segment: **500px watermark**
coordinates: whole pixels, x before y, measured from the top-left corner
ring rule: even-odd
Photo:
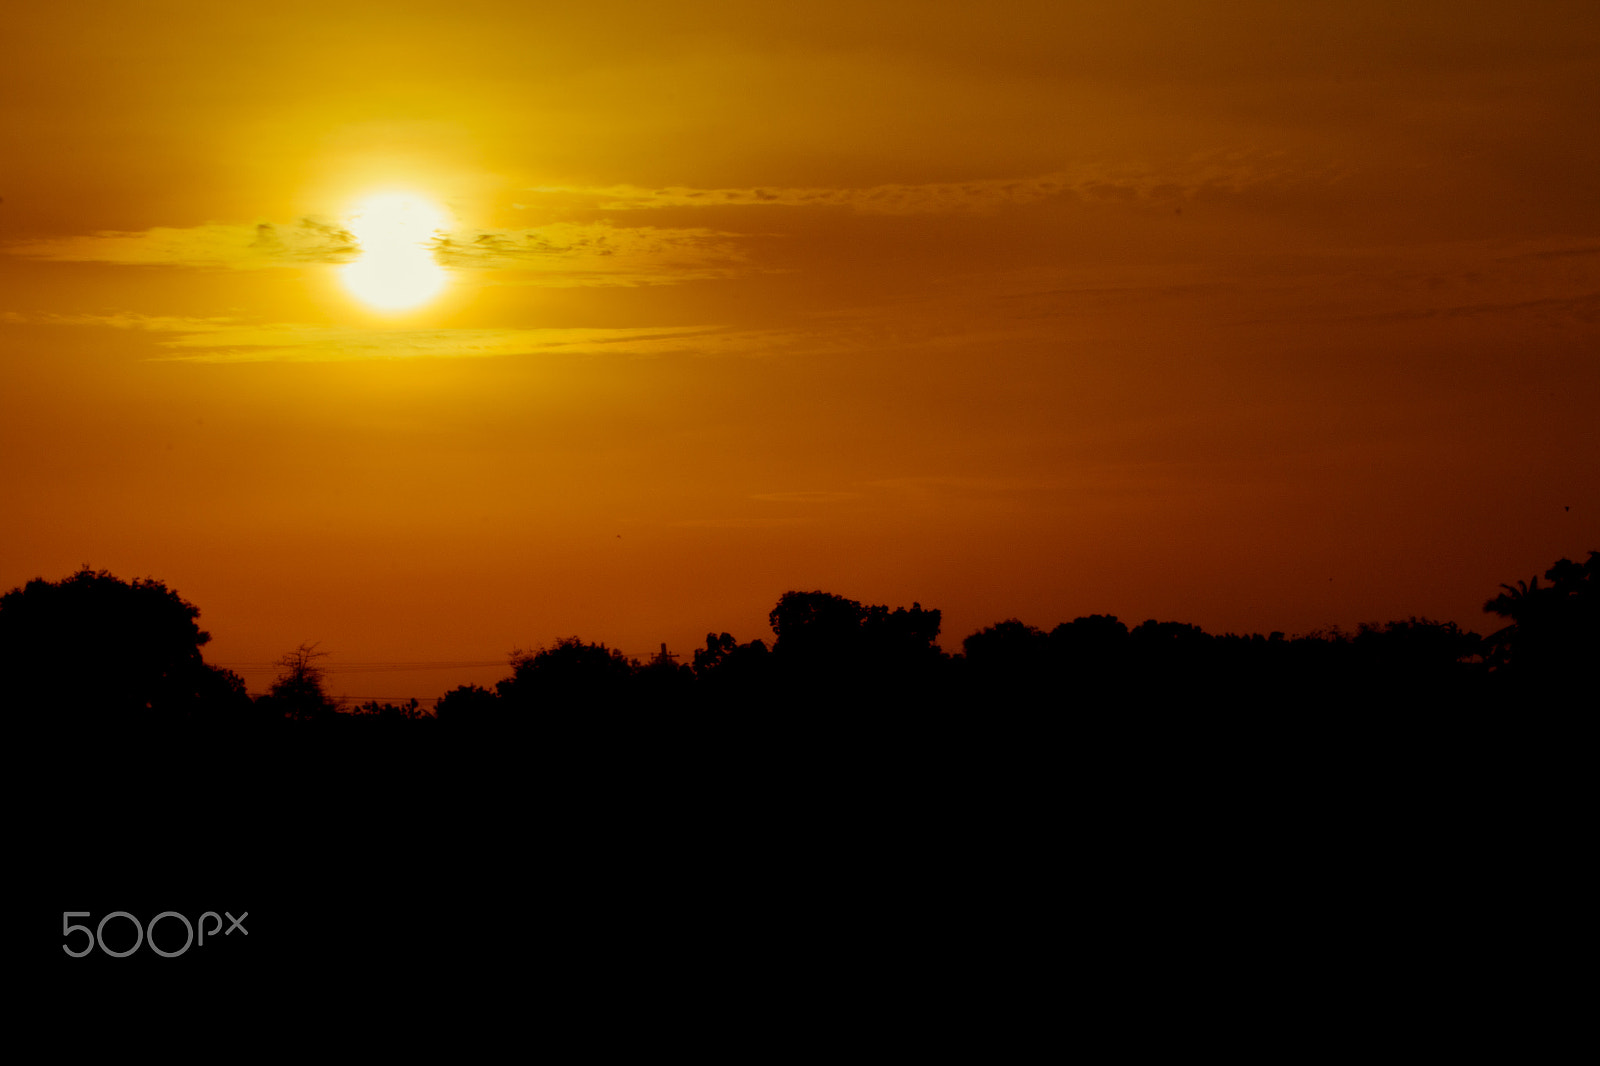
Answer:
[[[150,949],[160,956],[170,958],[183,955],[195,942],[195,927],[187,917],[176,911],[164,911],[151,918],[147,924],[142,926],[134,915],[125,911],[113,911],[103,916],[93,931],[86,925],[71,923],[71,919],[79,917],[90,918],[92,912],[63,912],[63,937],[70,938],[76,931],[81,931],[87,936],[87,944],[80,950],[75,950],[66,942],[61,947],[68,956],[80,958],[90,954],[97,946],[106,955],[119,958],[131,955],[147,942]],[[182,948],[170,952],[155,944],[154,933],[157,923],[166,918],[179,920],[186,929],[187,937]],[[106,924],[114,918],[123,918],[132,924],[136,936],[132,947],[118,951],[106,946],[103,934]],[[209,931],[214,940],[222,927],[222,917],[213,911],[206,911],[199,918],[199,945],[204,947],[207,931],[205,923],[208,918],[214,920],[215,926]],[[230,935],[236,930],[248,937],[248,931],[242,923],[249,913],[245,911],[237,918],[224,911],[230,924],[223,936]]]

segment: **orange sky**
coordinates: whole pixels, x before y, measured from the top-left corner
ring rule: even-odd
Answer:
[[[771,640],[764,616],[784,590],[821,588],[868,602],[942,607],[945,645],[1008,615],[1044,627],[1090,612],[1191,621],[1214,631],[1305,630],[1422,614],[1486,631],[1481,605],[1498,586],[1600,545],[1600,9],[1591,3],[683,3],[167,2],[36,5],[8,13],[0,112],[0,589],[90,566],[162,579],[201,608],[213,662],[264,662],[314,640],[340,662],[483,661],[573,633],[645,656],[662,640],[686,658],[710,628]],[[448,279],[438,299],[398,314],[365,307],[340,280],[370,247],[352,236],[364,197],[397,189],[446,213],[419,253]],[[495,667],[335,676],[335,693],[404,697],[505,675]]]

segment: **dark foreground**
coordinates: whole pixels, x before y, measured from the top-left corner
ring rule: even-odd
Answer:
[[[54,1000],[99,1003],[152,996],[198,1015],[250,1022],[308,1011],[480,1011],[541,1026],[591,1025],[598,1041],[626,1032],[727,1034],[738,1019],[793,1047],[852,1017],[993,1052],[1042,1024],[1120,1027],[1133,1042],[1182,1026],[1199,1033],[1335,1014],[1413,1013],[1444,988],[1483,993],[1539,980],[1550,948],[1574,941],[1568,919],[1582,850],[1569,834],[1593,795],[1575,729],[1544,716],[1432,707],[1407,716],[1128,712],[1119,718],[897,714],[852,724],[786,717],[625,718],[494,731],[449,730],[437,722],[335,721],[134,735],[56,735],[11,749],[22,782],[23,861],[12,867],[32,888],[29,953]],[[172,911],[206,928],[206,943],[187,947],[184,921],[166,916],[136,948],[134,922]]]

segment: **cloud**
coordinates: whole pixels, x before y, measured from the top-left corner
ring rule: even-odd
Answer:
[[[1411,308],[1401,310],[1346,316],[1351,321],[1398,322],[1432,319],[1454,319],[1483,316],[1509,316],[1533,318],[1554,324],[1592,325],[1600,321],[1600,291],[1574,296],[1548,297],[1516,301],[1485,302],[1455,305]]]
[[[154,265],[252,270],[320,263],[333,264],[351,262],[361,252],[353,235],[338,226],[312,219],[303,219],[291,226],[277,226],[270,223],[247,225],[211,223],[189,228],[158,227],[138,232],[102,231],[97,233],[14,243],[3,248],[8,254],[62,262],[95,262],[128,265]]]
[[[652,188],[624,185],[604,187],[548,186],[524,190],[546,200],[613,211],[692,207],[707,208],[764,206],[845,208],[864,214],[912,214],[987,211],[1006,206],[1030,204],[1065,195],[1096,202],[1154,199],[1190,198],[1204,190],[1237,191],[1260,184],[1309,177],[1325,180],[1337,175],[1311,172],[1291,164],[1282,153],[1233,152],[1198,156],[1170,168],[1118,169],[1087,167],[1032,177],[915,184],[884,184],[866,187],[792,187],[698,188],[679,186]],[[536,204],[516,204],[527,210]]]
[[[860,498],[862,494],[857,492],[835,491],[789,491],[751,495],[751,499],[767,502],[794,503],[827,503],[838,502]]]
[[[619,227],[604,223],[557,223],[535,228],[511,230],[472,230],[436,234],[430,244],[435,260],[446,268],[528,272],[538,276],[531,281],[548,286],[627,285],[663,284],[729,276],[747,262],[728,234],[696,228]],[[253,226],[212,223],[190,228],[160,227],[138,232],[112,231],[15,243],[0,249],[11,255],[61,262],[94,262],[124,265],[246,270],[353,263],[363,252],[353,233],[332,223],[307,218],[287,227],[261,222]]]
[[[589,189],[566,188],[529,191],[571,194],[596,199],[601,210],[629,210],[692,207],[782,206],[791,207],[842,207],[869,214],[901,214],[934,213],[991,208],[1009,204],[1031,203],[1064,193],[1068,187],[1058,175],[1012,181],[984,181],[926,184],[890,184],[861,188],[767,187],[700,189],[678,186],[651,189],[629,186]]]
[[[1078,481],[1062,477],[1036,478],[1010,476],[974,477],[942,475],[925,475],[876,480],[864,484],[868,487],[910,496],[954,495],[969,496],[992,496],[1055,491],[1077,485]]]
[[[717,327],[518,329],[370,329],[287,324],[253,324],[226,318],[186,318],[115,314],[111,315],[38,316],[28,320],[40,324],[95,326],[170,334],[158,344],[173,351],[170,360],[216,363],[251,362],[322,362],[373,359],[444,358],[482,358],[524,355],[608,353],[622,355],[698,354],[718,348]]]
[[[803,520],[793,516],[783,517],[749,518],[711,518],[678,520],[667,523],[670,527],[696,529],[767,529],[801,524],[812,520]]]
[[[618,227],[607,224],[556,223],[535,228],[515,230],[487,230],[438,236],[432,245],[437,262],[446,267],[538,272],[541,283],[557,285],[651,284],[730,276],[747,261],[732,239],[736,235],[698,228]]]
[[[1507,259],[1524,258],[1551,259],[1582,258],[1600,256],[1600,245],[1588,244],[1577,244],[1532,251],[1515,253],[1500,258]]]

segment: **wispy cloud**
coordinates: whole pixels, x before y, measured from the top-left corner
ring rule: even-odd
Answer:
[[[842,491],[786,491],[751,495],[751,499],[765,502],[817,504],[841,502],[860,498],[862,494],[858,492]]]
[[[95,326],[169,334],[157,343],[173,352],[167,359],[195,362],[322,362],[372,359],[481,358],[521,355],[605,353],[629,355],[656,355],[681,352],[697,353],[719,347],[717,327],[518,329],[370,329],[290,324],[253,324],[226,318],[188,318],[116,314],[35,316],[26,320],[38,324]]]
[[[645,284],[727,276],[747,261],[731,234],[699,228],[618,227],[607,224],[556,223],[535,228],[515,230],[482,230],[438,236],[432,245],[439,264],[449,267],[538,272],[542,283],[557,285]]]
[[[693,529],[768,529],[801,524],[808,521],[795,516],[784,517],[763,517],[759,518],[745,517],[704,518],[678,520],[667,523],[670,527]]]
[[[1121,201],[1140,198],[1186,198],[1205,190],[1220,189],[1234,191],[1288,179],[1309,177],[1330,178],[1330,173],[1311,175],[1279,153],[1251,153],[1240,152],[1193,158],[1170,168],[1122,168],[1086,167],[1032,177],[915,184],[894,183],[863,187],[788,187],[696,188],[680,186],[653,188],[625,185],[597,187],[547,186],[524,190],[533,202],[516,206],[531,209],[541,197],[559,203],[616,211],[693,207],[708,208],[761,206],[845,208],[865,214],[911,214],[985,211],[1011,205],[1025,205],[1065,195],[1092,201]]]
[[[436,261],[447,268],[529,272],[533,283],[555,286],[663,284],[730,275],[746,263],[731,234],[696,228],[622,227],[596,222],[552,224],[529,229],[473,229],[436,234],[429,244]],[[363,252],[354,234],[335,224],[308,218],[286,226],[264,223],[245,225],[211,223],[189,228],[159,227],[137,232],[110,231],[13,243],[0,249],[10,255],[60,262],[97,262],[123,265],[252,270],[354,262]]]
[[[897,214],[935,213],[991,208],[1006,204],[1031,203],[1061,194],[1069,188],[1061,176],[1053,175],[1033,179],[929,184],[890,184],[860,188],[799,187],[699,188],[676,186],[651,189],[625,185],[601,188],[549,187],[527,191],[592,199],[601,210],[632,210],[689,207],[783,206],[790,207],[845,207],[864,213]]]
[[[319,263],[336,264],[352,261],[361,252],[353,235],[337,225],[306,218],[289,227],[265,223],[246,225],[211,223],[189,228],[158,227],[136,232],[110,231],[14,243],[2,249],[12,255],[63,262],[95,262],[128,265],[158,265],[251,270]]]
[[[1077,486],[1077,480],[1062,477],[1036,478],[1007,476],[1003,477],[978,477],[943,475],[920,475],[877,480],[865,483],[866,487],[906,496],[958,495],[963,496],[1003,496],[1027,493],[1050,492]]]
[[[1548,324],[1592,325],[1600,321],[1600,292],[1592,292],[1572,297],[1552,297],[1515,301],[1486,302],[1440,306],[1420,307],[1345,316],[1354,321],[1397,322],[1431,319],[1454,319],[1484,316],[1500,316],[1541,320]]]

